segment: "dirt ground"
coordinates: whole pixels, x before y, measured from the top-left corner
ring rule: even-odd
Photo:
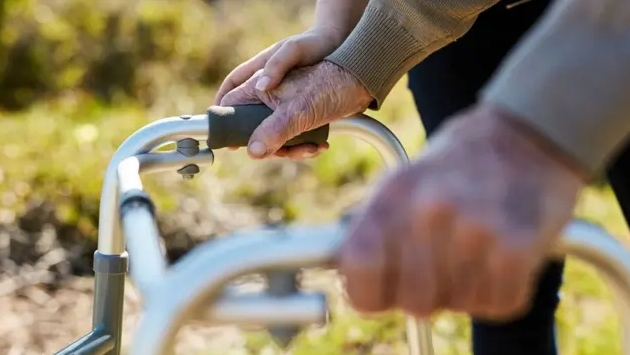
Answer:
[[[0,324],[0,353],[8,355],[33,355],[52,354],[87,332],[91,326],[92,298],[93,279],[87,277],[71,277],[61,282],[59,290],[53,291],[41,285],[22,286],[18,291],[7,294],[6,289],[9,283],[5,280],[2,284],[3,294],[0,298],[0,313],[2,317]],[[228,354],[237,354],[239,349],[243,349],[245,338],[239,329],[232,327],[212,327],[206,322],[197,322],[182,329],[178,336],[176,354],[192,354],[210,349],[217,352]],[[128,284],[125,296],[124,337],[123,347],[127,347],[132,338],[142,309],[141,302],[132,285]],[[310,277],[320,288],[334,279],[329,275],[320,275],[316,278]]]
[[[13,355],[33,355],[52,354],[90,330],[91,326],[93,283],[91,267],[92,255],[96,247],[95,241],[87,240],[73,227],[56,220],[54,207],[43,202],[35,204],[23,215],[9,223],[0,225],[0,338],[0,354]],[[234,207],[221,202],[220,192],[215,187],[214,194],[207,194],[203,203],[197,198],[183,197],[177,211],[161,218],[159,222],[166,244],[168,259],[174,260],[203,240],[204,236],[221,234],[235,229],[268,223],[270,211],[241,205]],[[242,354],[245,339],[242,332],[232,327],[213,328],[207,323],[198,323],[185,327],[178,336],[177,354],[192,354],[209,349],[222,354]],[[128,346],[141,312],[141,302],[132,285],[128,284],[125,295],[124,328],[124,347]],[[321,271],[308,277],[309,284],[316,284],[318,289],[337,289],[334,277],[328,272]],[[205,179],[204,184],[215,185],[212,177]],[[242,287],[256,286],[250,283]]]

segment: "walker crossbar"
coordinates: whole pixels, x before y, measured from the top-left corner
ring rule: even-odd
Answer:
[[[166,355],[171,351],[177,331],[187,322],[197,318],[209,319],[213,324],[254,325],[265,326],[279,343],[286,345],[308,324],[326,324],[328,317],[326,298],[322,293],[300,291],[296,273],[303,268],[328,267],[345,236],[345,225],[341,222],[324,225],[300,225],[242,231],[201,244],[172,265],[168,265],[160,244],[153,203],[144,190],[140,173],[176,169],[186,177],[199,172],[199,165],[213,164],[212,150],[226,146],[244,146],[255,126],[271,112],[258,105],[232,108],[211,108],[207,115],[187,116],[164,119],[144,127],[128,138],[116,152],[109,165],[104,179],[99,220],[99,242],[94,261],[95,279],[93,331],[56,354],[97,354],[120,355],[124,284],[127,267],[127,249],[131,258],[130,277],[143,296],[144,313],[132,344],[130,355]],[[576,221],[567,226],[556,256],[566,254],[580,258],[598,269],[612,285],[618,300],[624,327],[624,339],[628,339],[630,300],[630,252],[601,228],[585,222]],[[384,125],[364,115],[357,115],[331,123],[330,132],[347,134],[360,138],[375,147],[389,166],[408,163],[408,158],[400,142]],[[410,355],[433,355],[429,322],[408,319],[407,328]],[[239,294],[229,290],[228,283],[241,276],[262,273],[267,276],[267,289],[258,294]],[[329,130],[325,128],[296,138],[293,143],[326,141]],[[177,142],[177,152],[153,152],[156,148],[173,141]],[[199,139],[208,141],[209,149],[201,150],[198,146]],[[241,123],[249,119],[258,123]],[[623,354],[630,355],[626,346]]]

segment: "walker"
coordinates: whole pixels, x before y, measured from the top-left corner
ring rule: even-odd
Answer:
[[[94,255],[95,288],[92,330],[62,350],[56,355],[120,355],[124,289],[127,271],[143,299],[144,312],[130,349],[130,355],[167,355],[172,351],[175,335],[186,322],[202,317],[214,323],[244,326],[255,325],[265,327],[279,343],[288,344],[306,326],[329,321],[325,294],[301,291],[297,279],[300,269],[329,266],[345,236],[345,226],[343,220],[325,225],[297,225],[247,230],[201,244],[172,265],[168,265],[161,247],[152,200],[144,190],[140,174],[175,169],[187,179],[200,172],[200,166],[212,165],[214,159],[213,150],[231,146],[246,147],[250,135],[260,122],[272,113],[265,105],[246,105],[232,107],[210,107],[206,114],[165,118],[147,125],[134,133],[120,146],[109,163],[103,183],[100,205],[98,247]],[[577,219],[566,227],[562,241],[550,258],[565,255],[579,258],[595,267],[609,282],[616,296],[623,327],[624,355],[630,355],[630,311],[630,252],[620,243],[598,226]],[[398,138],[386,127],[369,116],[358,114],[305,133],[289,141],[286,145],[326,142],[330,133],[351,135],[368,143],[377,150],[388,167],[408,163],[408,157]],[[434,355],[430,323],[409,318],[407,322],[407,340],[410,355]],[[266,291],[257,294],[237,295],[225,288],[228,283],[238,277],[261,273],[267,276]],[[174,141],[177,149],[165,152],[155,150]],[[199,141],[206,141],[208,148],[200,149]]]

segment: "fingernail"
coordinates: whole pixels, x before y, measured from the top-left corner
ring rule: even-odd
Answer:
[[[258,157],[262,157],[266,154],[267,150],[266,146],[261,142],[257,141],[251,143],[248,147],[249,152],[253,155]]]
[[[308,151],[310,152],[305,152],[302,154],[302,158],[305,159],[312,158],[316,156],[318,152],[317,151],[313,152]]]
[[[271,80],[270,79],[270,78],[266,76],[262,76],[257,82],[255,86],[256,89],[261,91],[265,91],[269,85]]]
[[[314,157],[319,153],[318,148],[319,147],[310,147],[302,154],[302,158],[310,158]]]

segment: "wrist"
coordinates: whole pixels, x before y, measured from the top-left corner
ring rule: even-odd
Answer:
[[[562,172],[567,176],[571,176],[586,184],[593,178],[588,170],[578,163],[549,139],[525,123],[515,114],[503,108],[487,104],[478,104],[454,119],[460,122],[462,132],[470,131],[470,138],[487,140],[509,142],[510,149],[518,150],[525,163],[532,164],[532,168],[544,168]]]
[[[315,25],[305,32],[311,34],[321,37],[325,39],[327,43],[330,43],[333,50],[337,49],[345,40],[348,34],[341,29],[331,25]]]
[[[351,73],[344,68],[330,61],[324,60],[322,65],[327,67],[326,71],[339,78],[338,82],[343,83],[338,89],[352,94],[347,97],[351,97],[354,105],[350,113],[348,114],[353,114],[365,111],[373,101],[374,99],[366,87]]]
[[[317,0],[315,10],[315,19],[313,28],[322,29],[333,37],[337,48],[348,37],[357,24],[367,6],[368,0]]]
[[[551,162],[559,168],[564,170],[586,183],[592,179],[591,173],[568,154],[555,144],[548,138],[527,124],[517,115],[505,109],[489,104],[479,104],[473,110],[477,112],[476,116],[481,120],[485,121],[492,127],[491,134],[499,139],[506,139],[503,136],[513,137],[515,145],[520,141],[520,146],[535,155],[539,155],[543,156],[545,161]]]
[[[530,141],[540,148],[543,152],[545,154],[560,165],[564,167],[575,175],[581,180],[586,183],[592,179],[592,175],[589,170],[580,164],[571,156],[542,134],[522,121],[519,117],[505,112],[502,117],[505,124],[511,127],[516,131],[520,132],[524,138]]]

